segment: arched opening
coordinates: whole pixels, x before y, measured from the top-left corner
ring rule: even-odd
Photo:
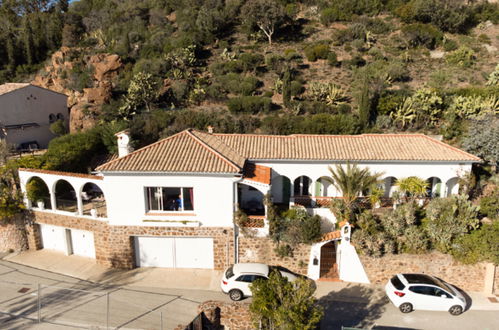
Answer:
[[[441,197],[442,195],[441,188],[442,190],[442,184],[441,180],[437,177],[431,177],[427,179],[428,186],[427,189],[427,196],[431,197],[432,198]]]
[[[384,197],[392,197],[394,191],[396,191],[396,183],[397,179],[395,177],[391,176],[390,177],[386,177],[384,180]]]
[[[107,217],[107,211],[105,198],[103,193],[99,186],[93,183],[87,183],[83,186],[81,195],[84,215],[90,215],[96,217]]]
[[[72,185],[68,182],[64,180],[59,180],[55,185],[56,209],[69,212],[77,212],[78,209],[77,204],[76,194],[74,189]]]
[[[264,200],[264,194],[257,189],[249,185],[243,184],[238,184],[238,194],[239,206],[243,212],[244,212],[248,215],[265,215]]]
[[[330,177],[321,177],[315,181],[314,188],[314,194],[316,202],[319,206],[328,206],[330,203],[331,197],[335,196],[336,190],[332,180]]]
[[[339,276],[338,269],[336,261],[336,241],[332,241],[325,244],[321,247],[320,258],[320,278],[337,279]]]
[[[291,193],[291,182],[289,178],[285,176],[277,176],[272,179],[272,183],[271,192],[273,199],[274,204],[278,204],[289,205]]]
[[[446,184],[446,197],[448,197],[452,195],[455,195],[459,193],[459,187],[458,178],[456,177],[449,179]]]
[[[33,177],[28,180],[26,187],[27,196],[32,206],[36,207],[40,209],[50,209],[52,208],[51,204],[50,193],[47,185],[41,178],[37,177]]]
[[[293,183],[294,187],[294,196],[309,196],[311,195],[310,188],[311,182],[312,182],[310,178],[306,176],[301,176],[297,178],[296,178]]]

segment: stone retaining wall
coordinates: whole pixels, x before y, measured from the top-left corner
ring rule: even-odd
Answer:
[[[25,250],[28,248],[27,234],[25,228],[25,221],[21,215],[11,220],[7,223],[0,222],[0,241],[0,252],[20,251]]]
[[[69,216],[47,212],[38,212],[33,212],[35,223],[45,224],[89,231],[93,232],[95,245],[96,259],[98,263],[107,267],[130,269],[135,267],[134,236],[158,236],[181,237],[209,237],[213,238],[214,246],[214,268],[219,270],[224,269],[233,262],[234,258],[233,229],[220,227],[171,227],[137,226],[113,226],[104,221],[97,220],[80,217]],[[41,249],[40,231],[38,226],[34,225],[28,232],[30,249]]]
[[[427,254],[417,255],[401,254],[403,255],[387,255],[380,258],[376,258],[364,256],[359,256],[370,281],[376,284],[385,284],[394,274],[401,273],[423,273],[430,274],[443,279],[448,282],[466,291],[482,292],[484,288],[484,283],[486,268],[485,264],[465,265],[454,260],[451,256],[436,252]],[[498,284],[496,280],[496,289]]]
[[[203,313],[215,330],[220,328],[244,330],[249,329],[254,329],[251,319],[251,315],[249,309],[249,303],[241,302],[235,302],[227,303],[219,301],[207,301],[198,306],[198,313]]]
[[[496,266],[495,269],[494,286],[494,294],[499,295],[499,266]]]
[[[275,251],[276,245],[270,238],[260,237],[246,237],[240,236],[238,248],[239,252],[239,262],[257,262],[266,263],[272,265],[279,265],[299,274],[306,275],[309,259],[311,247],[309,245],[301,244],[294,249],[292,257],[279,257]]]

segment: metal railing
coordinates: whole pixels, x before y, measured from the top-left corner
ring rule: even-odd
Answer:
[[[115,329],[131,327],[137,329],[165,329],[165,322],[163,312],[159,308],[164,307],[167,303],[161,303],[151,307],[146,306],[154,303],[147,301],[130,301],[126,299],[127,293],[119,288],[106,290],[100,290],[78,289],[74,287],[69,287],[54,285],[50,285],[39,283],[23,283],[1,280],[0,285],[0,313],[8,314],[13,317],[28,319],[38,323],[46,323],[95,329]]]

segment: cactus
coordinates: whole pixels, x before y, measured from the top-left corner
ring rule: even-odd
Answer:
[[[486,85],[491,86],[495,86],[499,85],[499,64],[497,64],[494,71],[490,74],[487,82]]]
[[[492,95],[488,97],[476,96],[454,96],[448,110],[453,112],[459,117],[465,119],[479,119],[489,114],[499,114],[499,97]]]
[[[323,101],[330,105],[337,105],[345,103],[349,101],[349,98],[341,87],[332,83],[312,82],[308,88],[308,93],[311,98],[317,101]]]

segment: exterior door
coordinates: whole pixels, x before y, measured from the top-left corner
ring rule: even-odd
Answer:
[[[195,268],[214,269],[213,238],[155,237],[135,237],[136,266],[141,267],[185,268]]]
[[[65,228],[61,227],[43,224],[40,224],[42,243],[44,249],[53,250],[61,252],[68,253],[68,247]]]
[[[174,267],[174,238],[156,237],[135,237],[135,241],[136,263],[138,267],[162,267],[169,268]]]
[[[73,254],[76,255],[91,258],[95,258],[95,251],[94,236],[92,232],[86,231],[81,230],[71,229],[71,239]]]
[[[213,238],[175,238],[175,267],[180,268],[196,268],[213,269],[214,267]]]

